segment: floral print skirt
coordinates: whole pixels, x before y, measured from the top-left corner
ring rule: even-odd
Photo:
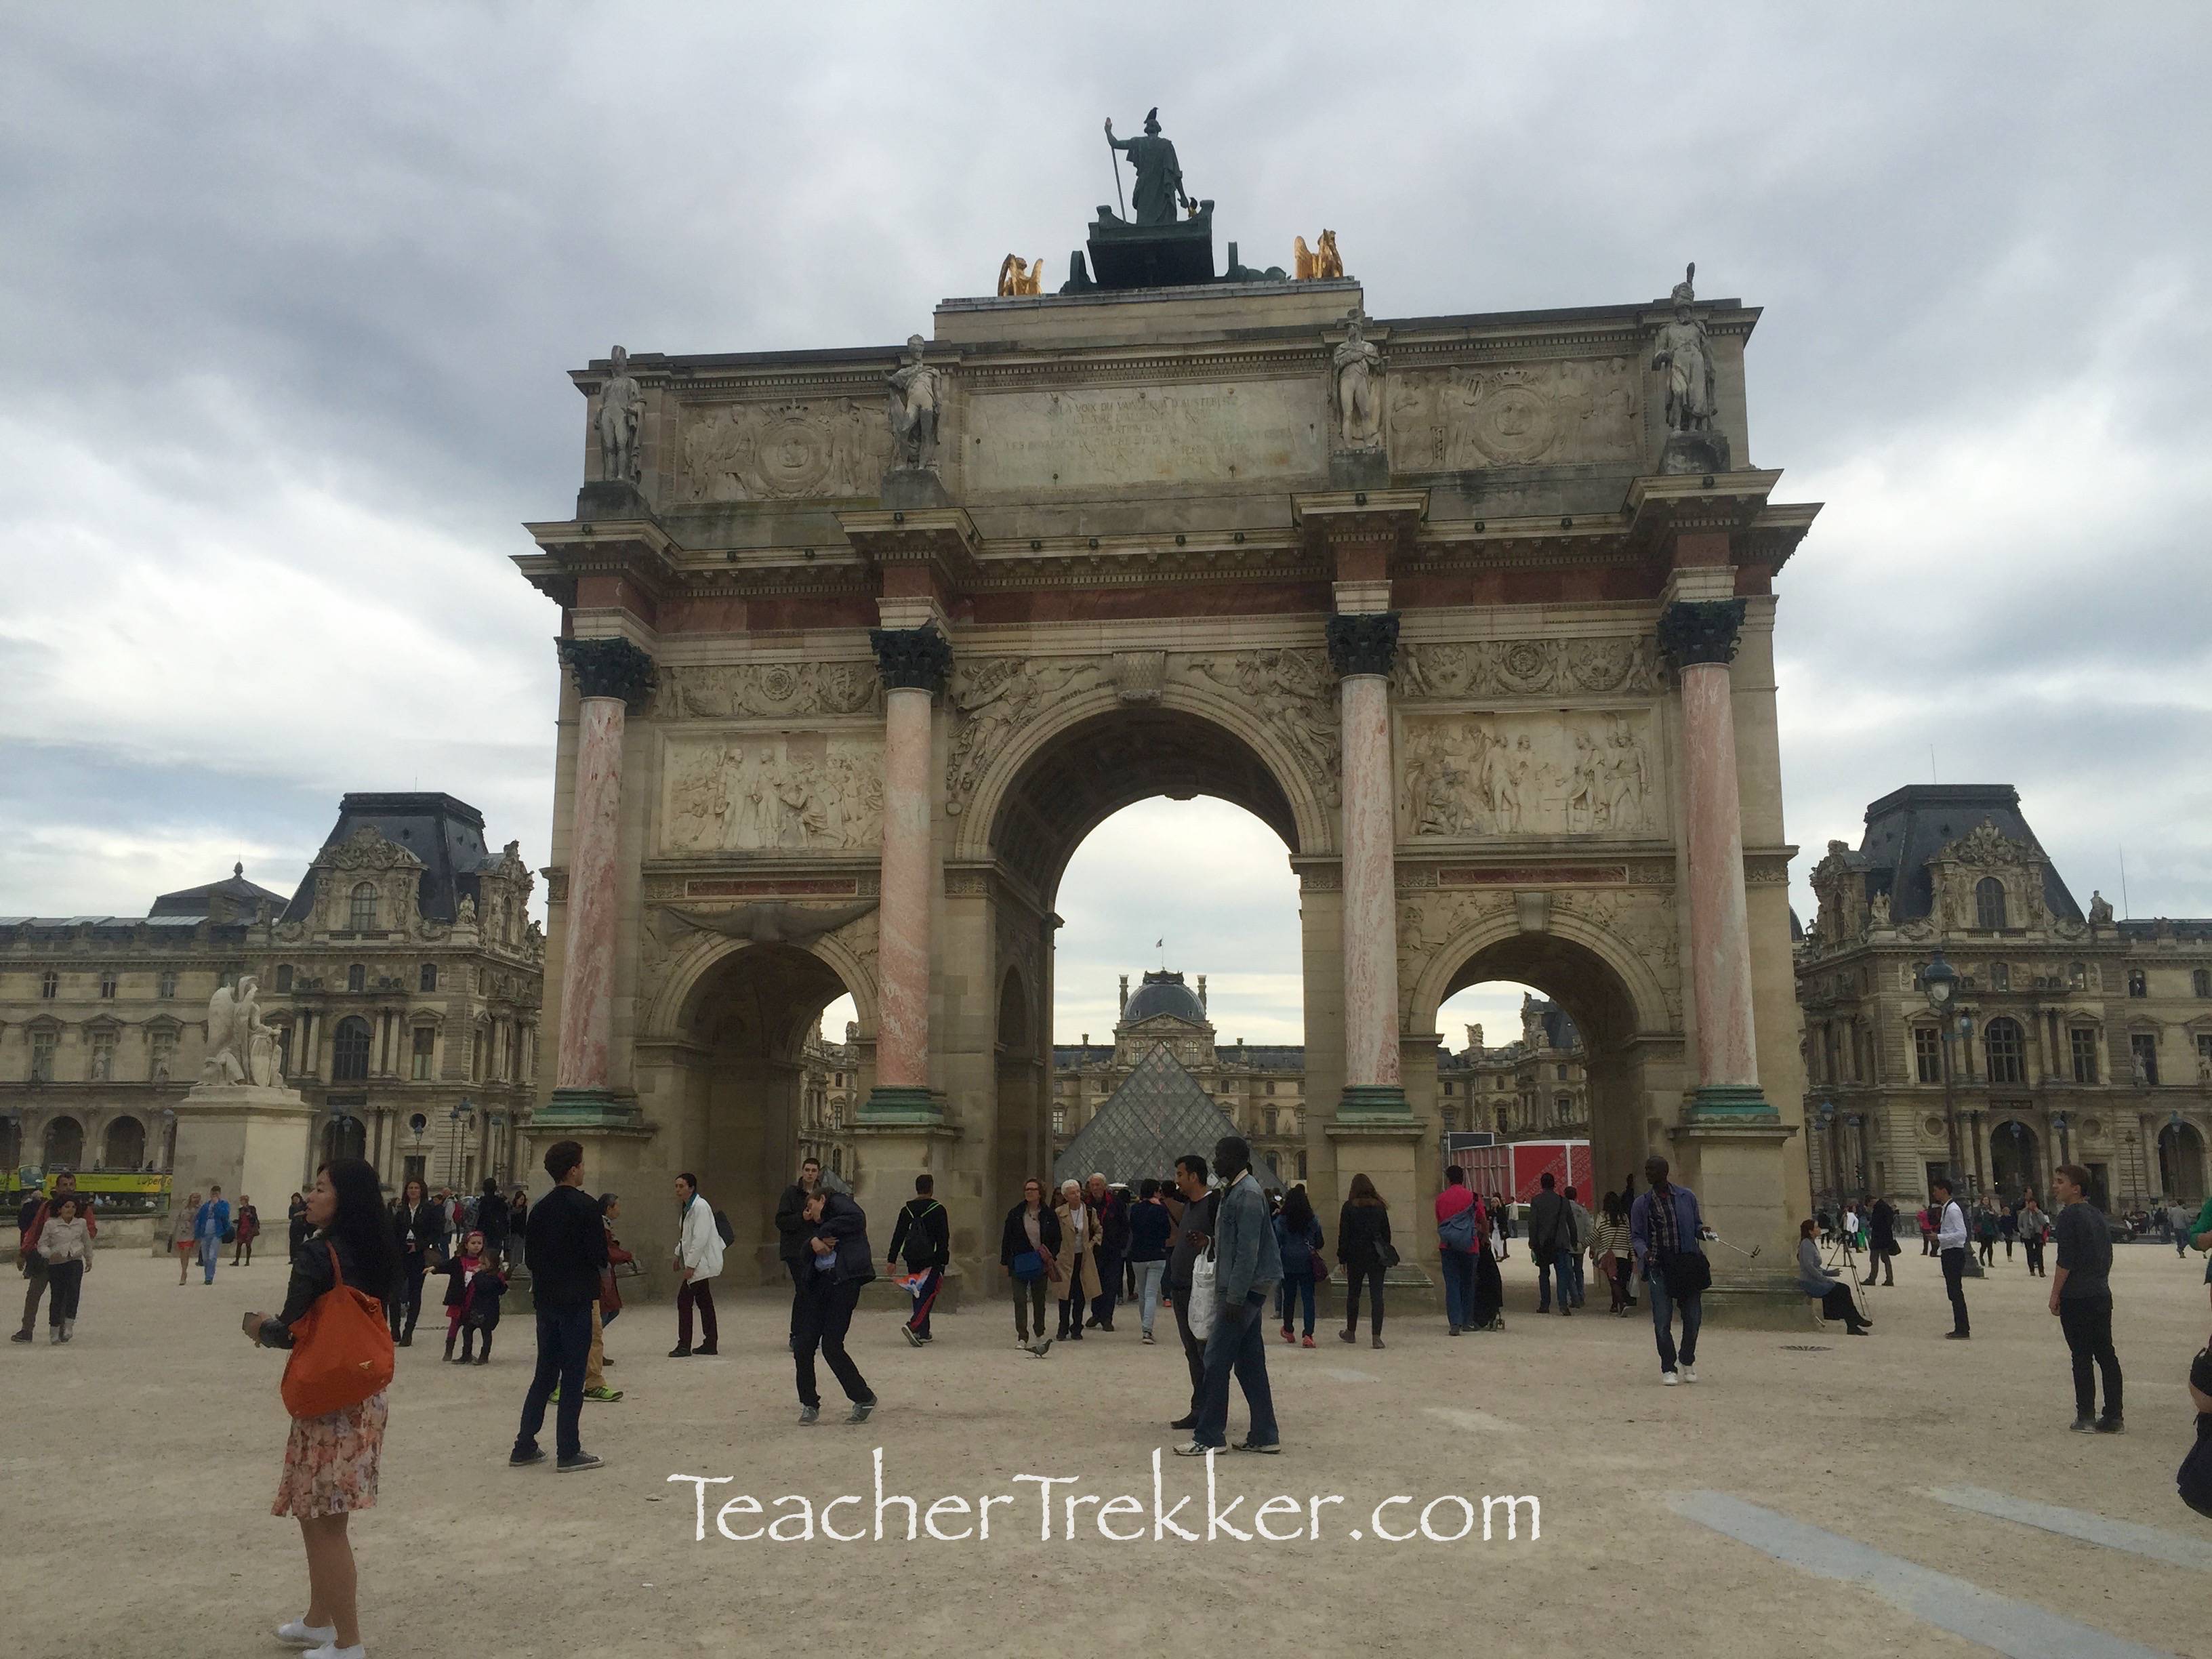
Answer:
[[[381,1390],[358,1405],[320,1417],[293,1419],[272,1515],[307,1520],[372,1508],[376,1501],[380,1450],[387,1417],[387,1395]]]

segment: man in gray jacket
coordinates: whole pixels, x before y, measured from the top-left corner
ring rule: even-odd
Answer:
[[[1281,1449],[1266,1364],[1262,1313],[1282,1276],[1281,1259],[1266,1199],[1251,1174],[1251,1149],[1241,1136],[1219,1139],[1215,1150],[1215,1168],[1224,1182],[1214,1237],[1217,1304],[1213,1326],[1206,1341],[1200,1401],[1191,1443],[1176,1449],[1179,1456],[1199,1457],[1225,1446],[1231,1370],[1246,1398],[1250,1417],[1249,1432],[1237,1449],[1273,1454]]]

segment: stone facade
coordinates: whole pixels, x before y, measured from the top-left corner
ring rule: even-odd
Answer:
[[[1814,1192],[1877,1190],[1914,1208],[1926,1198],[1928,1177],[1949,1167],[1968,1188],[2017,1200],[2025,1182],[2048,1196],[2051,1168],[2068,1160],[2087,1166],[2106,1206],[2129,1211],[2168,1194],[2200,1201],[2206,1190],[2206,1138],[2212,1131],[2212,920],[2117,921],[2100,894],[2084,912],[2022,816],[2018,793],[2009,786],[1911,786],[1871,804],[1859,848],[1832,841],[1812,877],[1820,908],[1796,951],[1808,1091],[1806,1105]],[[1930,1010],[1920,973],[1940,953],[1960,977],[1950,1028]]]
[[[1506,1140],[1587,1137],[1589,1128],[1589,1101],[1583,1046],[1569,1014],[1554,1000],[1523,995],[1521,1038],[1503,1047],[1486,1047],[1481,1025],[1467,1027],[1467,1048],[1457,1054],[1440,1052],[1438,1093],[1442,1131],[1487,1131]]]
[[[290,899],[246,881],[239,867],[228,880],[159,897],[147,917],[0,918],[0,1166],[168,1169],[175,1108],[201,1071],[210,999],[219,986],[256,976],[263,1015],[280,1033],[283,1079],[319,1110],[313,1145],[301,1147],[301,1180],[319,1158],[343,1152],[371,1158],[389,1185],[417,1170],[434,1185],[511,1172],[516,1125],[533,1085],[544,939],[526,911],[533,881],[514,844],[490,852],[479,812],[447,795],[346,794],[337,825]],[[254,1194],[257,1204],[280,1215],[288,1194]]]
[[[560,1028],[602,1031],[541,1087],[534,1133],[585,1133],[614,1182],[697,1169],[773,1279],[772,1202],[802,1138],[808,1033],[840,994],[857,1006],[855,1188],[887,1212],[927,1169],[953,1217],[956,1271],[993,1266],[998,1218],[1050,1155],[1061,1073],[1052,1048],[1054,893],[1074,848],[1115,810],[1151,795],[1206,793],[1245,806],[1279,833],[1300,884],[1305,1043],[1293,1146],[1324,1209],[1354,1168],[1408,1206],[1437,1182],[1441,1004],[1467,984],[1517,979],[1558,998],[1585,1039],[1589,1131],[1607,1168],[1663,1149],[1730,1231],[1782,1260],[1806,1182],[1773,696],[1774,581],[1818,509],[1772,502],[1775,471],[1673,470],[1654,337],[1689,301],[1364,322],[1378,429],[1342,451],[1333,367],[1361,288],[1342,279],[945,301],[930,340],[900,348],[629,358],[577,371],[586,419],[611,381],[637,415],[635,474],[608,477],[596,449],[573,517],[534,525],[522,574],[560,607],[565,652],[549,925]],[[1755,309],[1697,301],[1715,453],[1749,454],[1742,360]],[[930,369],[927,453],[891,467],[884,383]],[[604,644],[642,665],[617,688],[588,678],[572,653]],[[1787,1285],[1761,1265],[1724,1268],[1720,1303]]]

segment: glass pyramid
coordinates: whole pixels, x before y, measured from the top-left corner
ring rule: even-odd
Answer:
[[[1103,1172],[1109,1182],[1135,1184],[1146,1176],[1170,1179],[1177,1157],[1194,1153],[1211,1160],[1218,1139],[1240,1133],[1233,1122],[1164,1045],[1156,1045],[1137,1063],[1129,1074],[1054,1163],[1054,1181],[1085,1180],[1093,1172]],[[1254,1177],[1264,1187],[1279,1187],[1275,1171],[1267,1158],[1255,1154]]]

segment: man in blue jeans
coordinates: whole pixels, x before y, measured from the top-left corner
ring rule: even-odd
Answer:
[[[1668,1160],[1655,1155],[1646,1160],[1647,1191],[1636,1198],[1631,1213],[1631,1247],[1633,1260],[1642,1266],[1648,1283],[1662,1384],[1696,1383],[1695,1358],[1701,1319],[1701,1291],[1668,1284],[1670,1267],[1680,1277],[1693,1273],[1708,1279],[1699,1241],[1707,1233],[1695,1195],[1687,1188],[1669,1183]],[[1682,1336],[1679,1358],[1672,1330],[1672,1313],[1679,1306],[1682,1316]]]
[[[223,1198],[220,1185],[211,1185],[205,1200],[195,1217],[194,1232],[199,1261],[204,1270],[204,1284],[213,1285],[225,1236],[230,1226],[230,1206]]]
[[[557,1473],[599,1468],[603,1461],[580,1447],[580,1427],[592,1328],[591,1310],[598,1298],[601,1271],[608,1263],[605,1228],[596,1200],[583,1193],[583,1147],[575,1140],[562,1140],[547,1148],[543,1164],[556,1185],[531,1211],[526,1227],[526,1254],[536,1313],[538,1358],[509,1462],[517,1467],[543,1462],[545,1455],[537,1443],[548,1401],[558,1386],[556,1423]]]
[[[1200,1457],[1225,1445],[1231,1370],[1246,1397],[1250,1416],[1250,1431],[1237,1449],[1273,1455],[1281,1449],[1266,1365],[1262,1316],[1282,1275],[1280,1255],[1266,1199],[1251,1175],[1249,1146],[1242,1137],[1228,1136],[1217,1144],[1214,1164],[1228,1183],[1222,1193],[1214,1241],[1218,1306],[1206,1341],[1199,1409],[1191,1442],[1175,1449],[1179,1456]]]

